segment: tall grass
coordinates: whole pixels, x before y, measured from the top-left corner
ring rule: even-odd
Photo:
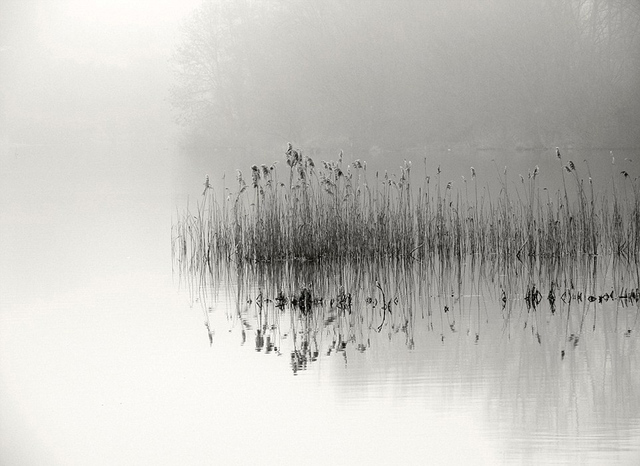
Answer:
[[[486,188],[479,191],[476,170],[471,168],[471,194],[465,178],[463,190],[454,191],[452,183],[441,180],[439,167],[434,180],[426,175],[416,184],[412,178],[412,163],[405,161],[396,174],[368,173],[366,163],[358,160],[347,166],[341,160],[317,163],[289,145],[286,155],[286,165],[252,166],[248,180],[238,171],[236,188],[217,195],[206,179],[204,192],[193,213],[189,208],[177,216],[172,233],[173,256],[183,270],[205,266],[221,258],[238,262],[340,260],[365,260],[404,257],[422,260],[462,258],[471,255],[498,262],[529,258],[561,259],[583,255],[610,254],[637,261],[640,253],[640,184],[625,172],[616,174],[613,167],[611,191],[596,194],[588,165],[580,168],[571,161],[564,162],[557,150],[558,166],[563,172],[563,189],[553,193],[539,186],[540,171],[537,167],[513,186],[508,184],[507,170],[497,170],[501,188],[494,199]]]

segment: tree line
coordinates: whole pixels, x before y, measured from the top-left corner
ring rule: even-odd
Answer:
[[[568,144],[630,146],[640,144],[640,3],[635,0],[441,0],[428,1],[339,0],[207,0],[184,22],[181,41],[172,57],[177,79],[171,97],[192,142],[210,147],[267,148],[290,140],[304,147],[350,146],[355,152],[373,147],[404,149],[434,143],[463,143],[474,147],[509,146],[541,147]]]

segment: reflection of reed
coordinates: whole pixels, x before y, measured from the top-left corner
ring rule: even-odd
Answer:
[[[578,347],[584,338],[609,338],[606,332],[616,332],[630,337],[634,334],[638,321],[638,269],[634,264],[616,259],[604,260],[596,256],[573,262],[516,261],[498,266],[494,263],[471,258],[466,261],[416,261],[408,260],[345,262],[334,261],[323,265],[302,262],[278,263],[242,263],[214,260],[198,273],[181,276],[191,292],[192,300],[203,304],[210,342],[215,329],[210,326],[209,315],[216,302],[232,301],[232,310],[227,313],[231,328],[240,328],[243,345],[248,340],[247,333],[252,333],[256,352],[288,354],[294,374],[306,368],[322,355],[340,354],[346,361],[349,350],[364,352],[383,339],[402,338],[406,347],[411,350],[433,336],[443,343],[450,338],[465,338],[478,345],[485,339],[520,340],[525,333],[535,345],[552,351],[560,361]]]

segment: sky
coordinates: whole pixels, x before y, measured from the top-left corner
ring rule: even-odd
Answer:
[[[165,101],[171,78],[169,60],[178,38],[182,19],[199,4],[198,0],[89,1],[65,0],[50,2],[39,0],[3,0],[0,4],[0,125],[0,142],[3,146],[51,144],[70,139],[70,133],[78,132],[85,141],[98,138],[121,141],[124,128],[123,120],[139,135],[142,128],[135,126],[149,120],[168,119],[169,112],[158,111],[158,105]],[[141,110],[146,108],[153,116]]]
[[[178,1],[174,0],[154,1],[145,0],[133,2],[120,0],[110,1],[96,1],[64,0],[52,2],[33,0],[22,1],[11,0],[2,2],[3,31],[0,46],[4,53],[8,50],[24,50],[35,45],[44,46],[55,58],[69,58],[81,61],[111,62],[126,64],[140,53],[167,53],[171,49],[180,20],[201,2],[193,0]]]

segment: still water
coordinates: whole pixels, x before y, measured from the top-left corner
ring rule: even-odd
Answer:
[[[346,264],[323,270],[303,265],[275,268],[219,266],[203,274],[182,274],[172,265],[170,232],[177,205],[183,206],[187,195],[198,197],[198,186],[174,182],[175,157],[163,147],[39,148],[26,151],[3,150],[0,177],[0,410],[0,456],[3,464],[289,464],[302,462],[313,464],[498,464],[545,463],[636,464],[640,459],[640,397],[638,301],[621,299],[621,291],[639,287],[637,265],[603,260],[548,268],[520,263],[505,271],[480,262],[461,264]],[[290,301],[309,284],[317,300],[306,313]],[[542,297],[533,308],[527,294],[534,284]],[[547,298],[552,282],[556,288],[554,307]],[[276,300],[279,290],[288,300],[281,307]],[[616,297],[599,300],[613,289]]]

